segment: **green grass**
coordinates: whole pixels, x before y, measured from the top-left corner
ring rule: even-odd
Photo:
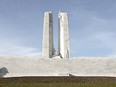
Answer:
[[[0,78],[0,87],[116,87],[116,78],[114,77],[15,77],[11,78]]]
[[[94,84],[88,83],[0,83],[0,87],[116,87],[116,83],[92,83]]]

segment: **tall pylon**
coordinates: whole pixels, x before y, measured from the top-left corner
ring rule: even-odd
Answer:
[[[58,26],[59,24],[58,33],[58,50],[57,55],[54,48],[53,33],[53,21],[52,12],[45,12],[44,17],[44,21],[43,36],[42,50],[42,54],[44,58],[52,58],[56,55],[57,56],[59,56],[59,58],[69,58],[70,56],[70,45],[69,41],[70,42],[69,38],[69,34],[68,21],[68,17],[67,13],[63,12],[59,12],[58,17]]]
[[[58,20],[59,24],[59,27],[58,34],[59,32],[58,36],[59,34],[58,39],[58,48],[59,54],[61,57],[62,58],[69,58],[70,56],[70,46],[69,33],[68,20],[68,14],[64,12],[59,12],[58,17],[59,22]]]
[[[43,30],[43,36],[42,49],[42,56],[45,58],[52,58],[52,57],[54,53],[54,49],[53,36],[53,19],[52,12],[45,12],[44,15],[44,23],[43,27],[44,25]]]

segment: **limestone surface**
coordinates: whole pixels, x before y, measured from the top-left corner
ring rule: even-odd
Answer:
[[[52,12],[45,12],[44,17],[44,22],[43,31],[43,35],[42,48],[42,54],[44,58],[51,58],[54,53],[54,49],[53,38],[53,21]]]
[[[58,17],[59,15],[58,19],[59,17],[59,33],[58,31],[59,35],[58,38],[59,36],[58,43],[58,49],[59,53],[62,58],[69,58],[70,56],[70,45],[69,41],[70,43],[69,38],[69,34],[68,21],[68,14],[64,12],[59,12]]]
[[[0,57],[0,69],[4,67],[5,68],[6,68],[8,73],[7,74],[6,72],[4,77],[11,77],[34,76],[69,76],[67,75],[71,74],[75,76],[111,76],[115,77],[116,75],[116,58],[98,57],[80,57],[67,59],[53,58],[48,58],[44,59],[41,57],[36,57],[32,56],[34,57]],[[0,72],[0,76],[2,74],[4,74]]]

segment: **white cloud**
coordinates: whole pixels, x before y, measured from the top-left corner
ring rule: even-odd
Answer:
[[[79,34],[81,35],[77,38],[79,39],[75,38],[75,40],[73,40],[73,43],[78,43],[76,44],[75,45],[75,49],[74,47],[75,52],[77,49],[79,53],[79,49],[81,51],[81,55],[83,51],[86,51],[85,53],[91,53],[90,51],[94,51],[96,52],[91,52],[94,53],[95,53],[96,57],[97,55],[100,56],[97,54],[101,54],[99,55],[104,54],[101,56],[116,56],[116,33],[115,35],[116,29],[115,31],[116,25],[115,26],[116,20],[110,20],[96,17],[92,16],[89,18],[91,19],[87,25],[82,28],[82,31],[78,31],[80,32]],[[108,54],[103,51],[103,50],[107,50],[107,52],[110,52]],[[92,54],[88,54],[90,55],[92,55]],[[87,54],[83,54],[86,55],[87,55]],[[102,49],[102,53],[101,51]],[[88,52],[87,51],[88,50]]]
[[[11,39],[10,41],[5,39],[6,40],[2,39],[0,43],[0,55],[3,56],[8,56],[6,55],[13,56],[34,56],[41,55],[41,53],[38,49],[40,48],[27,47],[20,44],[16,42],[13,42]]]
[[[30,47],[23,44],[27,43],[29,43],[25,41],[28,39],[30,40],[30,38],[25,39],[24,36],[22,36],[19,32],[19,28],[15,27],[17,26],[9,22],[7,24],[8,19],[7,21],[4,17],[4,19],[0,17],[1,18],[0,25],[0,56],[8,56],[6,55],[11,56],[9,55],[14,56],[34,56],[41,55],[41,51],[40,48],[35,48],[32,46]],[[19,35],[21,36],[18,36]]]

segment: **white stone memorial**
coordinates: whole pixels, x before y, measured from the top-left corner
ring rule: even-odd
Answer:
[[[44,58],[52,58],[52,57],[54,54],[54,49],[53,36],[53,21],[52,12],[45,12],[44,17],[44,22],[43,33],[43,37],[42,50],[42,54]]]
[[[61,12],[60,11],[58,15],[59,23],[59,33],[58,31],[59,35],[58,44],[59,44],[58,49],[59,54],[61,57],[62,58],[69,58],[70,56],[70,48],[69,39],[69,35],[68,22],[68,17],[67,13]]]
[[[58,43],[58,52],[55,52],[54,46],[53,35],[53,19],[52,12],[45,12],[44,17],[43,37],[42,48],[42,56],[26,56],[22,57],[16,56],[17,57],[11,56],[0,56],[0,76],[9,77],[14,77],[33,76],[69,76],[70,74],[74,76],[101,76],[116,77],[116,58],[114,57],[78,57],[70,58],[70,47],[69,36],[68,21],[68,17],[67,13],[63,12],[59,12],[58,17],[59,22]]]
[[[58,23],[59,25],[58,36],[59,34],[58,39],[58,50],[57,54],[58,52],[57,56],[59,56],[59,58],[69,58],[70,56],[70,49],[69,38],[69,34],[68,21],[68,17],[67,13],[63,12],[59,12],[58,17],[59,23]],[[42,50],[42,54],[43,58],[51,58],[55,57],[54,53],[55,54],[54,44],[53,37],[53,21],[52,12],[45,12],[44,17],[44,21],[43,36]]]

